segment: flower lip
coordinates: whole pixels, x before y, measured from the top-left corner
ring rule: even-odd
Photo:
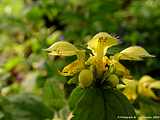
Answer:
[[[79,50],[73,45],[71,43],[64,41],[59,41],[53,44],[53,45],[46,49],[46,51],[48,51],[50,55],[68,56],[76,55]]]
[[[133,46],[129,47],[123,50],[119,53],[119,59],[124,60],[143,60],[143,58],[152,57],[156,57],[154,55],[150,55],[145,49],[139,46]]]

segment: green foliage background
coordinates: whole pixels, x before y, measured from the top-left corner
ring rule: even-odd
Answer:
[[[159,33],[160,29],[160,2],[157,0],[83,0],[80,1],[76,0],[0,0],[0,92],[0,119],[5,120],[41,120],[53,118],[53,115],[60,116],[65,120],[69,111],[66,103],[66,99],[69,95],[74,85],[68,85],[65,83],[68,78],[64,78],[58,74],[58,70],[60,70],[67,64],[75,58],[73,57],[64,58],[48,56],[44,50],[56,41],[63,40],[73,43],[78,47],[85,47],[87,40],[98,32],[103,31],[115,34],[119,36],[121,43],[120,47],[113,47],[110,51],[110,55],[130,45],[139,45],[143,47],[152,54],[156,55],[156,58],[138,62],[131,63],[129,62],[125,63],[126,65],[131,71],[136,79],[139,79],[142,75],[147,74],[155,78],[160,78],[160,41],[159,43],[160,35]],[[19,105],[24,102],[23,106]],[[35,109],[36,107],[40,110]]]

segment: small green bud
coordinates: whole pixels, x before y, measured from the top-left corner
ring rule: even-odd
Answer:
[[[113,87],[116,87],[117,84],[119,84],[119,79],[117,75],[113,74],[111,74],[108,78],[108,79],[111,83]]]
[[[79,75],[79,84],[82,88],[89,87],[92,83],[93,79],[93,75],[92,71],[88,69],[85,69],[81,71]]]

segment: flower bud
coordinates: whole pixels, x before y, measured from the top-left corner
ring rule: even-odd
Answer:
[[[113,87],[116,87],[117,84],[119,84],[119,79],[117,75],[113,74],[111,74],[108,78],[108,79],[111,83]]]
[[[89,87],[92,83],[93,79],[93,75],[92,71],[88,69],[85,69],[81,71],[79,75],[79,84],[82,88]]]

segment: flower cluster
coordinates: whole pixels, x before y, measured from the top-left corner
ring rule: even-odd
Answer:
[[[92,85],[108,85],[114,87],[115,87],[119,84],[122,79],[127,78],[125,79],[130,79],[131,77],[129,70],[122,64],[121,65],[120,60],[143,60],[143,58],[148,57],[153,57],[155,56],[149,54],[145,49],[139,46],[132,46],[125,49],[120,52],[115,54],[111,56],[109,56],[108,52],[108,48],[119,44],[119,40],[115,37],[105,32],[101,32],[97,34],[90,40],[89,40],[87,44],[89,49],[93,52],[89,56],[89,58],[87,58],[85,50],[79,49],[72,44],[68,42],[63,41],[59,41],[50,46],[47,50],[48,51],[50,55],[67,56],[71,56],[76,55],[77,59],[70,64],[63,68],[63,70],[59,73],[65,76],[74,76],[78,75],[78,79],[77,84],[78,84],[83,88],[88,87]]]
[[[124,95],[126,95],[129,100],[133,102],[137,99],[138,95],[143,96],[157,100],[160,100],[160,81],[153,78],[147,75],[145,75],[141,77],[140,80],[135,80],[123,79],[123,81],[125,84],[125,89],[123,91]]]

